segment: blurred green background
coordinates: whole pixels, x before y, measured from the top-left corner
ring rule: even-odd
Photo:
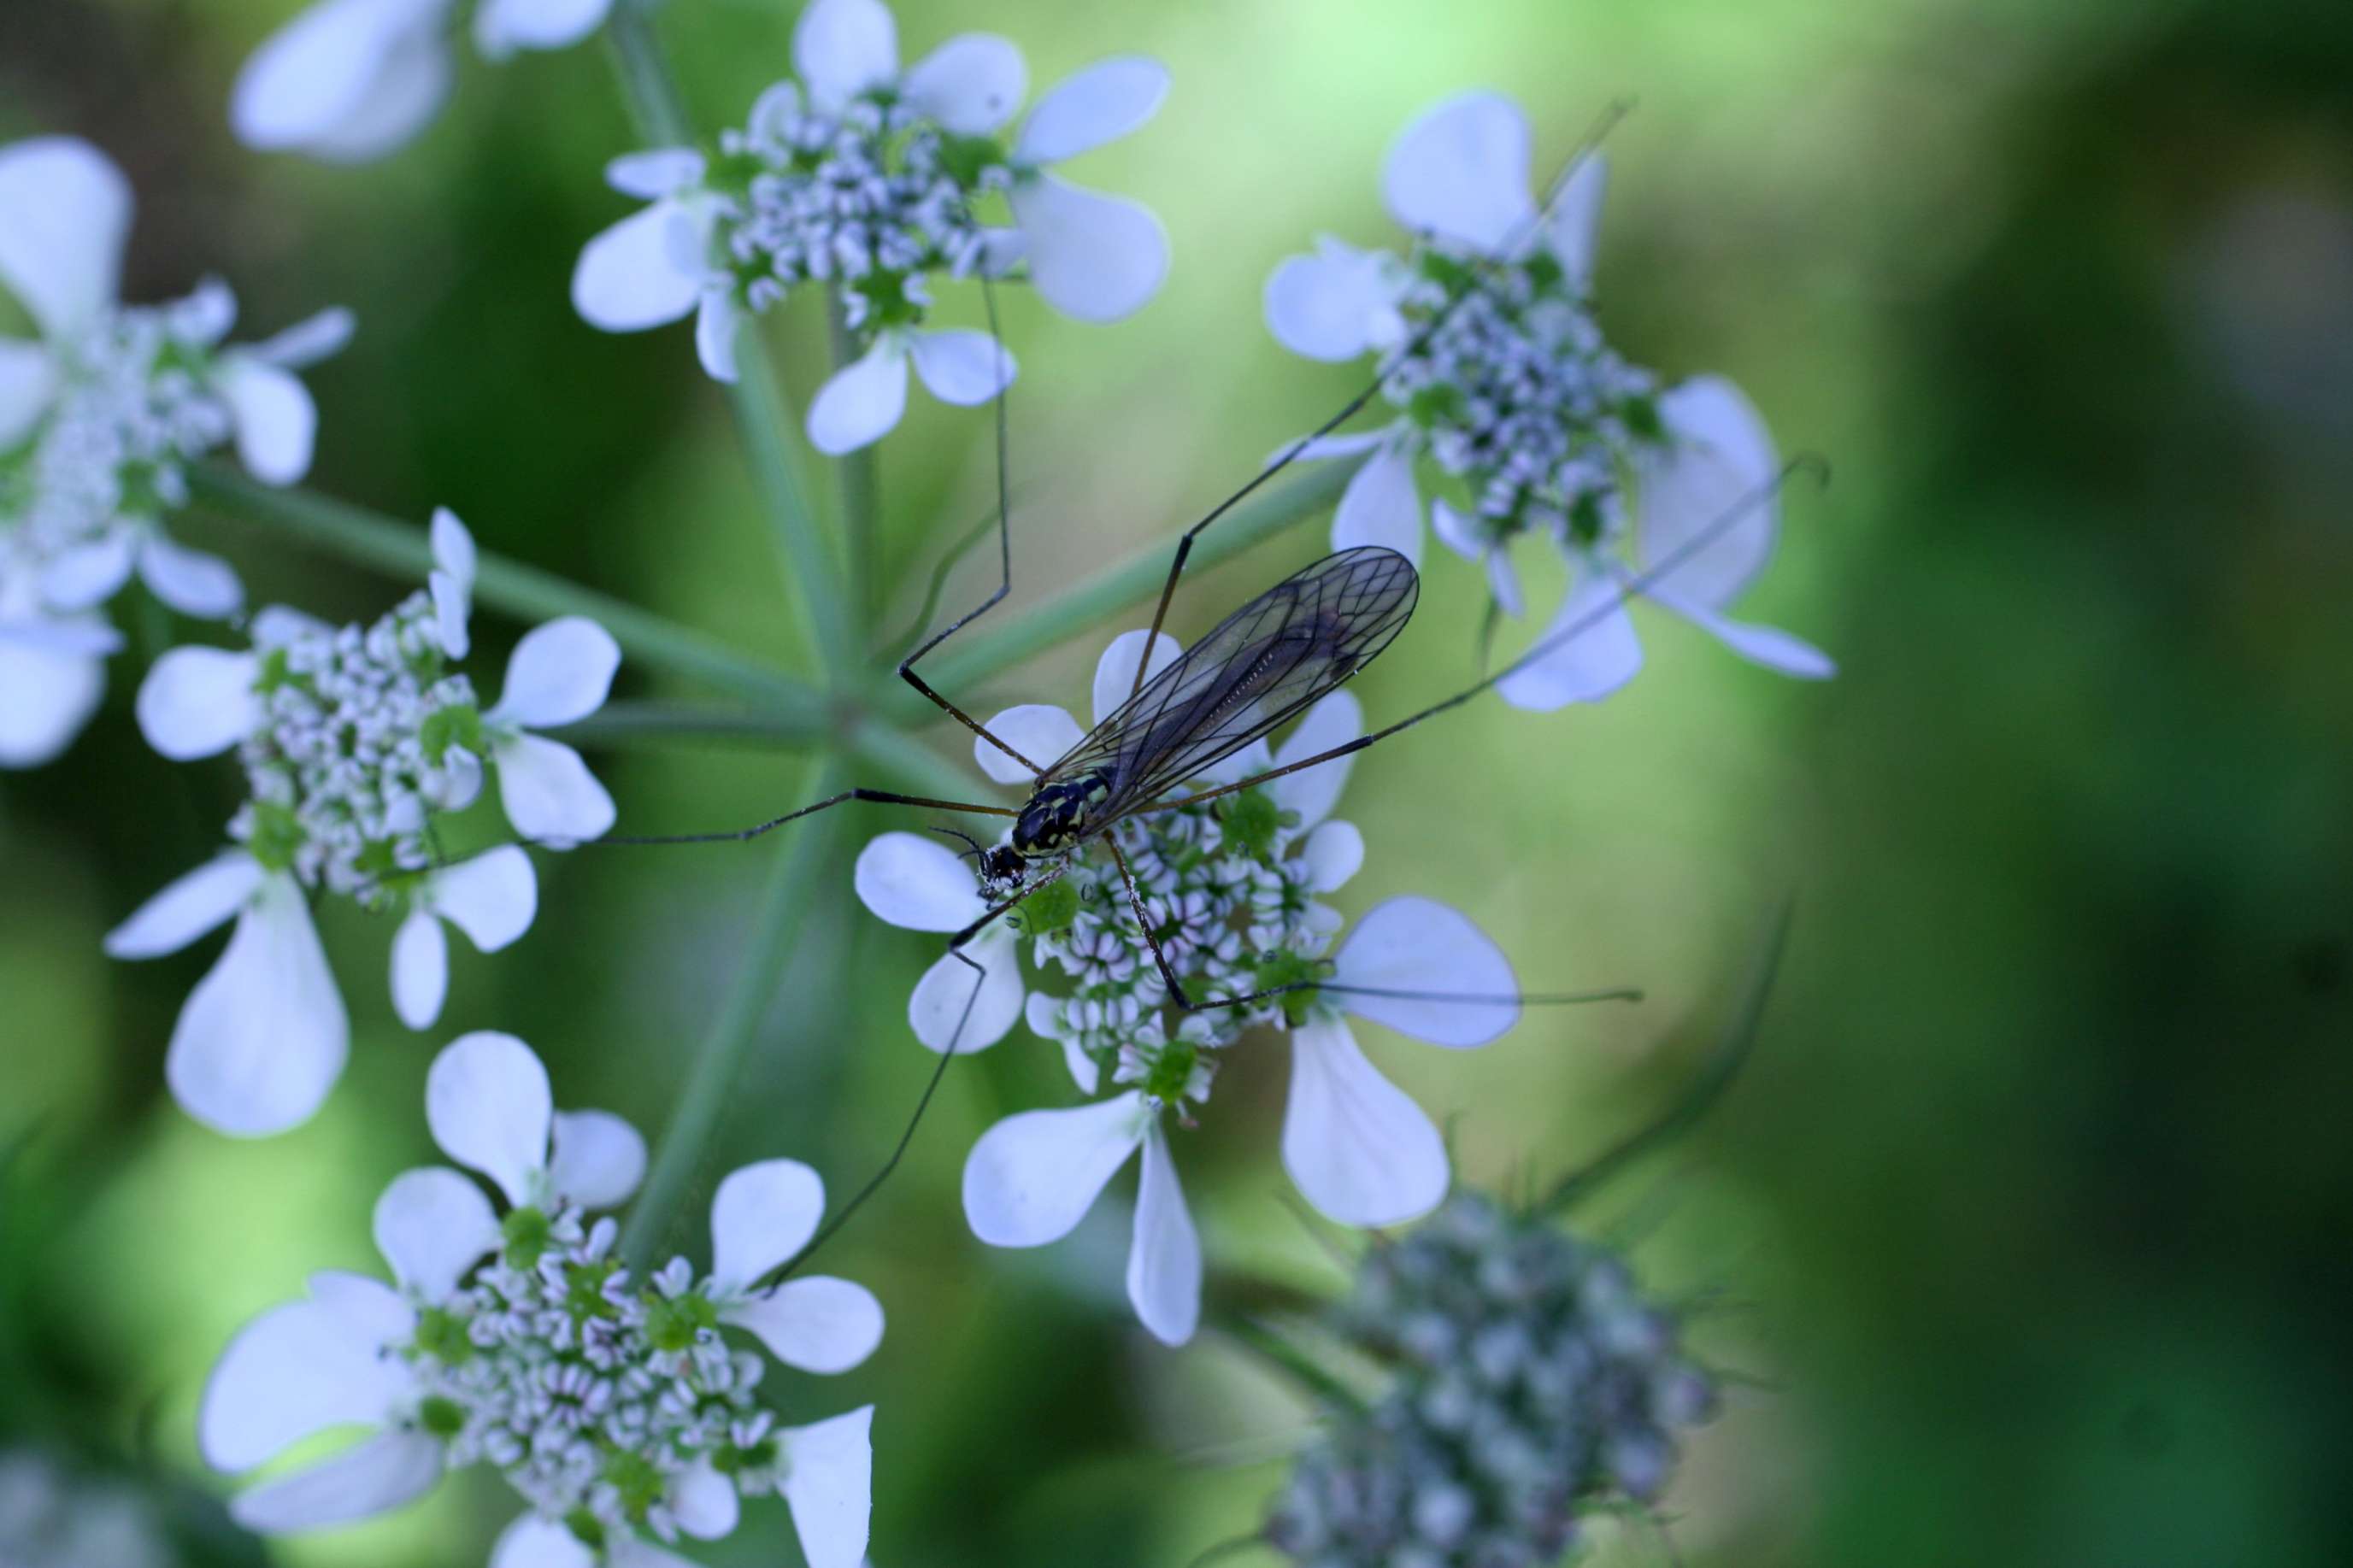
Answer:
[[[1689,1072],[1767,903],[1796,889],[1796,941],[1751,1075],[1701,1134],[1599,1205],[1665,1288],[1725,1287],[1746,1309],[1698,1330],[1713,1353],[1758,1377],[1696,1442],[1668,1504],[1684,1561],[1743,1565],[2340,1563],[2353,1559],[2346,1483],[2353,1068],[2353,7],[2284,0],[1219,1],[1170,5],[902,3],[905,57],[973,26],[1014,37],[1041,85],[1108,52],[1157,54],[1176,83],[1157,121],[1071,173],[1154,205],[1175,241],[1168,288],[1135,320],[1093,329],[1010,299],[1017,588],[1010,610],[1175,530],[1349,391],[1351,373],[1291,359],[1260,322],[1261,279],[1319,230],[1386,244],[1378,157],[1412,112],[1461,87],[1493,84],[1528,104],[1547,161],[1622,96],[1598,283],[1605,328],[1638,363],[1736,378],[1790,448],[1827,454],[1836,482],[1790,500],[1782,559],[1743,608],[1826,646],[1844,668],[1827,688],[1780,682],[1653,615],[1643,677],[1609,705],[1543,718],[1484,703],[1360,759],[1344,804],[1373,850],[1345,907],[1413,889],[1458,901],[1502,940],[1532,985],[1642,984],[1642,1007],[1552,1013],[1472,1056],[1373,1037],[1376,1058],[1454,1128],[1466,1177],[1559,1171],[1634,1125]],[[381,980],[389,931],[337,904],[324,923],[356,1031],[351,1071],[315,1122],[257,1144],[201,1131],[163,1096],[159,1060],[177,1006],[217,945],[151,965],[110,963],[100,933],[217,840],[235,770],[165,763],[131,724],[140,649],[116,659],[109,708],[61,763],[0,779],[0,1137],[39,1131],[9,1191],[0,1426],[66,1416],[105,1447],[189,1471],[202,1375],[234,1327],[322,1266],[373,1267],[365,1215],[390,1174],[428,1159],[420,1090],[433,1048],[466,1027],[513,1029],[548,1058],[562,1104],[611,1106],[655,1131],[741,951],[765,849],[543,860],[539,924],[498,960],[460,950],[443,1026],[420,1038],[392,1019]],[[105,147],[140,191],[127,296],[161,299],[219,271],[259,334],[337,300],[359,310],[356,343],[311,377],[323,409],[316,487],[415,521],[450,504],[483,542],[787,660],[801,647],[725,411],[681,329],[623,339],[582,325],[565,289],[580,243],[629,208],[598,176],[631,137],[601,44],[465,71],[452,109],[405,153],[355,171],[244,153],[226,134],[227,84],[288,0],[22,0],[0,8],[0,138],[68,130]],[[1020,1032],[953,1074],[907,1167],[828,1260],[881,1294],[891,1335],[856,1374],[777,1383],[797,1417],[875,1400],[877,1564],[1174,1565],[1256,1521],[1305,1414],[1214,1334],[1175,1354],[1146,1341],[1117,1297],[1125,1217],[1114,1203],[1045,1253],[992,1254],[965,1234],[955,1194],[964,1151],[997,1115],[1068,1093],[1057,1051]],[[845,1194],[887,1147],[929,1068],[902,1016],[934,940],[881,927],[848,897],[846,863],[810,921],[697,1192],[743,1158],[794,1152]],[[1179,1158],[1215,1266],[1329,1289],[1339,1275],[1279,1198],[1282,1050],[1244,1049]],[[942,542],[987,505],[987,421],[922,400],[882,448],[884,624],[903,622]],[[599,754],[628,830],[749,821],[804,796],[803,758],[741,748]],[[703,126],[736,119],[786,63],[790,5],[670,0],[659,21]],[[473,1563],[514,1508],[501,1483],[477,1477],[386,1522],[269,1549],[289,1565]],[[1420,617],[1358,689],[1376,717],[1442,693],[1471,671],[1477,574],[1435,551]],[[257,598],[365,617],[406,592],[230,520],[189,520],[186,537],[235,556]],[[1180,634],[1321,548],[1321,519],[1188,585]],[[1083,702],[1092,637],[965,700]],[[804,301],[772,324],[797,394],[818,374],[822,322]],[[710,1562],[797,1562],[773,1504]],[[1605,1542],[1609,1562],[1662,1561],[1641,1539]],[[670,689],[625,668],[623,696]]]

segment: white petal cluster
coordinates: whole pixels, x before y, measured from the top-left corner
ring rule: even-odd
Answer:
[[[1338,1337],[1392,1374],[1391,1387],[1368,1408],[1331,1412],[1324,1434],[1297,1459],[1266,1530],[1266,1541],[1305,1568],[1546,1568],[1577,1543],[1580,1520],[1614,1504],[1654,1502],[1672,1472],[1677,1429],[1707,1419],[1716,1405],[1714,1381],[1683,1353],[1675,1318],[1644,1299],[1620,1259],[1477,1193],[1462,1192],[1401,1242],[1368,1250],[1354,1291],[1331,1323]]]
[[[783,1495],[813,1568],[857,1568],[865,1550],[871,1489],[870,1407],[807,1426],[784,1427],[756,1397],[766,1363],[721,1331],[741,1327],[785,1363],[817,1373],[847,1371],[871,1355],[883,1332],[881,1305],[849,1280],[803,1277],[769,1289],[759,1279],[803,1247],[823,1215],[823,1184],[806,1165],[777,1160],[739,1170],[722,1184],[712,1206],[713,1272],[699,1279],[682,1258],[639,1281],[615,1258],[616,1220],[591,1213],[625,1203],[644,1171],[644,1144],[624,1121],[602,1112],[556,1113],[539,1058],[513,1037],[482,1032],[458,1039],[437,1059],[427,1089],[428,1121],[444,1152],[489,1177],[507,1202],[501,1215],[471,1179],[443,1167],[411,1171],[396,1179],[377,1205],[374,1232],[397,1286],[351,1273],[313,1275],[308,1298],[262,1314],[227,1347],[204,1395],[198,1439],[207,1460],[226,1471],[248,1470],[326,1426],[358,1423],[372,1436],[309,1468],[263,1480],[234,1500],[232,1513],[256,1531],[297,1531],[352,1521],[412,1501],[448,1470],[482,1463],[501,1472],[531,1508],[498,1542],[491,1568],[677,1564],[656,1542],[731,1534],[745,1496]]]
[[[1377,355],[1384,397],[1398,413],[1382,429],[1320,440],[1307,456],[1363,458],[1334,519],[1334,548],[1379,543],[1419,560],[1425,509],[1416,470],[1426,460],[1440,477],[1427,510],[1431,528],[1451,550],[1484,567],[1496,606],[1517,617],[1525,603],[1510,549],[1527,535],[1549,540],[1570,566],[1570,589],[1540,640],[1556,645],[1498,686],[1506,701],[1535,710],[1603,699],[1638,672],[1641,649],[1622,602],[1635,593],[1709,631],[1742,658],[1788,675],[1820,679],[1834,672],[1827,657],[1788,633],[1726,619],[1720,612],[1767,564],[1777,535],[1778,458],[1760,416],[1730,382],[1704,375],[1667,389],[1610,348],[1592,314],[1591,260],[1607,168],[1599,153],[1581,160],[1546,213],[1529,195],[1529,132],[1511,100],[1481,91],[1441,102],[1407,129],[1390,153],[1383,186],[1391,213],[1417,237],[1408,255],[1363,251],[1326,237],[1315,253],[1287,258],[1268,279],[1263,304],[1271,330],[1293,351],[1324,361]]]
[[[74,1473],[58,1459],[37,1448],[13,1447],[0,1451],[0,1568],[172,1568],[181,1561],[146,1498],[127,1484]]]
[[[808,437],[820,450],[839,454],[870,444],[896,426],[905,405],[910,366],[934,395],[957,405],[987,402],[1015,376],[1013,358],[985,332],[930,328],[932,279],[1005,274],[1019,267],[1050,305],[1083,321],[1113,321],[1142,306],[1166,276],[1166,241],[1155,216],[1136,204],[1070,186],[1048,167],[1133,131],[1153,115],[1166,87],[1166,70],[1151,60],[1115,58],[1082,71],[1044,97],[1009,143],[1000,138],[1027,89],[1027,68],[1014,45],[992,35],[961,35],[902,72],[893,19],[881,0],[813,0],[794,33],[796,74],[762,94],[744,128],[725,131],[713,149],[665,149],[617,159],[607,172],[614,188],[651,204],[588,243],[574,273],[574,301],[586,320],[606,331],[638,331],[696,315],[698,353],[712,377],[734,379],[734,339],[744,314],[763,312],[795,288],[814,283],[830,290],[865,352],[822,388],[808,410]],[[1006,205],[1009,226],[985,225],[976,209],[992,197]]]
[[[464,526],[445,510],[434,519],[432,582],[373,623],[336,627],[276,605],[251,618],[249,649],[179,647],[155,662],[138,694],[137,715],[151,745],[177,761],[236,750],[248,778],[248,798],[227,824],[233,849],[164,889],[106,939],[111,955],[141,959],[177,951],[234,916],[237,933],[181,1013],[165,1065],[180,1103],[207,1124],[243,1136],[274,1133],[308,1119],[339,1074],[348,1046],[348,1020],[306,906],[311,893],[335,894],[401,921],[392,944],[391,996],[403,1022],[421,1030],[438,1019],[448,982],[447,922],[488,953],[519,940],[535,917],[538,887],[528,854],[513,844],[445,864],[436,840],[437,818],[469,806],[493,773],[507,819],[526,842],[558,849],[603,835],[615,819],[613,802],[572,747],[533,731],[587,717],[603,704],[620,656],[609,633],[578,616],[536,627],[514,649],[501,700],[485,710],[455,662],[469,650],[468,610],[476,552]]]
[[[993,1127],[973,1149],[963,1180],[967,1219],[981,1240],[1007,1247],[1043,1246],[1070,1233],[1125,1161],[1141,1150],[1144,1168],[1127,1284],[1141,1321],[1162,1341],[1183,1343],[1198,1324],[1202,1258],[1168,1149],[1166,1120],[1192,1128],[1225,1054],[1256,1025],[1289,1032],[1294,1066],[1282,1142],[1285,1164],[1309,1203],[1341,1224],[1384,1226],[1419,1216],[1443,1199],[1450,1164],[1436,1125],[1365,1058],[1345,1016],[1363,1016],[1444,1047],[1483,1046],[1516,1022],[1515,982],[1504,956],[1462,914],[1431,900],[1404,897],[1374,908],[1335,946],[1345,921],[1322,898],[1341,889],[1362,865],[1364,839],[1354,825],[1332,816],[1349,769],[1343,758],[1219,798],[1128,818],[1113,831],[1136,878],[1146,921],[1189,999],[1198,1002],[1302,986],[1245,1006],[1177,1013],[1141,930],[1117,863],[1096,845],[1060,862],[1030,862],[1027,881],[1055,879],[955,955],[942,956],[917,985],[909,1012],[916,1037],[934,1050],[987,1048],[1025,1018],[1032,1033],[1059,1042],[1078,1091],[1095,1104],[1017,1114]],[[900,831],[872,840],[856,867],[859,896],[879,918],[916,931],[957,931],[1016,889],[990,884],[938,840]],[[1344,745],[1364,732],[1358,703],[1345,690],[1324,697],[1273,751],[1261,742],[1220,763],[1197,788],[1233,782]],[[1032,704],[997,714],[988,729],[1033,759],[1060,757],[1081,736],[1077,720],[1060,709]],[[1146,637],[1140,630],[1119,637],[1102,658],[1093,684],[1098,721],[1129,695]],[[1000,784],[1027,783],[1029,773],[984,739],[974,747],[979,765]],[[1154,649],[1147,678],[1178,656],[1165,635]],[[1461,994],[1463,1002],[1373,994]],[[1037,988],[1022,978],[1026,945]]]
[[[72,740],[102,692],[104,658],[120,641],[98,610],[134,575],[177,612],[210,620],[234,616],[244,605],[241,585],[227,563],[174,542],[164,522],[187,500],[186,465],[233,443],[248,469],[269,484],[292,484],[310,468],[316,409],[294,371],[333,353],[350,334],[349,314],[332,310],[259,344],[228,345],[237,303],[226,284],[208,279],[188,297],[159,306],[124,306],[115,296],[133,199],[121,174],[97,149],[73,138],[44,137],[0,147],[0,289],[15,296],[41,332],[37,342],[0,337],[0,767],[47,762]]]

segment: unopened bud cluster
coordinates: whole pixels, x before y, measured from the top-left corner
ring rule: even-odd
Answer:
[[[1708,1418],[1716,1404],[1713,1380],[1682,1354],[1675,1318],[1643,1298],[1621,1259],[1480,1194],[1461,1192],[1398,1244],[1372,1248],[1334,1327],[1393,1372],[1393,1385],[1368,1411],[1335,1414],[1324,1437],[1298,1461],[1267,1526],[1267,1540],[1305,1568],[1547,1568],[1577,1542],[1581,1518],[1613,1500],[1652,1501],[1673,1470],[1677,1430]]]
[[[231,824],[230,833],[271,869],[290,869],[305,886],[349,895],[374,908],[435,861],[428,823],[433,811],[460,809],[476,798],[481,784],[482,727],[472,686],[464,675],[449,671],[431,597],[420,591],[371,625],[263,624],[258,690],[263,720],[239,746],[251,795]]]

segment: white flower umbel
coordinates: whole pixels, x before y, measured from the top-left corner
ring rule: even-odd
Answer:
[[[0,1568],[173,1568],[183,1560],[164,1529],[155,1503],[135,1488],[121,1480],[77,1472],[58,1458],[36,1447],[12,1447],[0,1450]]]
[[[70,742],[102,692],[104,658],[119,640],[97,609],[135,574],[160,599],[186,616],[226,619],[242,607],[242,588],[227,563],[174,542],[164,521],[187,500],[185,465],[232,442],[248,469],[269,484],[292,484],[309,469],[316,422],[315,406],[294,371],[336,352],[352,328],[348,312],[332,310],[259,344],[224,345],[237,310],[227,287],[208,279],[188,297],[162,306],[127,307],[116,299],[121,258],[132,214],[132,195],[121,174],[97,149],[74,138],[41,137],[0,147],[0,289],[14,296],[40,332],[37,341],[0,337],[0,767],[46,762]]]
[[[627,1123],[604,1112],[555,1113],[544,1068],[512,1036],[480,1032],[457,1040],[437,1058],[427,1084],[428,1123],[445,1154],[491,1179],[505,1201],[502,1214],[471,1179],[440,1167],[396,1177],[376,1207],[374,1234],[396,1284],[339,1271],[313,1275],[308,1298],[265,1312],[238,1333],[214,1371],[199,1410],[199,1447],[217,1469],[246,1472],[328,1427],[359,1425],[372,1435],[322,1461],[245,1489],[230,1505],[240,1523],[269,1533],[300,1531],[354,1521],[413,1501],[448,1470],[481,1463],[501,1472],[530,1506],[493,1550],[492,1568],[642,1568],[681,1562],[653,1542],[729,1535],[744,1497],[779,1492],[786,1501],[811,1568],[857,1568],[865,1552],[871,1496],[870,1406],[808,1426],[785,1426],[756,1398],[765,1363],[722,1330],[742,1328],[786,1365],[828,1374],[859,1365],[881,1342],[883,1312],[870,1292],[847,1280],[809,1277],[766,1288],[761,1279],[804,1247],[823,1215],[823,1184],[808,1167],[780,1159],[740,1169],[721,1184],[712,1208],[713,1272],[699,1280],[682,1258],[638,1281],[613,1256],[617,1222],[595,1213],[625,1203],[644,1170],[645,1147]]]
[[[1505,700],[1535,710],[1606,698],[1639,671],[1641,647],[1622,603],[1631,591],[1711,633],[1742,658],[1792,677],[1828,678],[1834,667],[1817,648],[1783,631],[1727,619],[1721,612],[1767,563],[1778,532],[1778,457],[1762,418],[1729,381],[1704,375],[1662,391],[1651,373],[1629,364],[1605,342],[1592,314],[1591,262],[1607,166],[1598,152],[1578,163],[1548,214],[1530,195],[1528,125],[1514,102],[1477,91],[1442,102],[1408,127],[1389,153],[1383,190],[1392,215],[1417,236],[1407,256],[1358,250],[1333,238],[1278,266],[1264,289],[1265,315],[1274,336],[1297,353],[1335,362],[1373,353],[1395,418],[1377,430],[1320,439],[1308,457],[1363,456],[1335,515],[1334,548],[1380,543],[1419,559],[1424,507],[1417,470],[1427,461],[1438,473],[1428,517],[1441,542],[1486,571],[1494,605],[1514,617],[1525,608],[1510,548],[1531,533],[1550,540],[1568,562],[1571,586],[1542,637],[1561,644],[1499,684]]]
[[[142,686],[136,707],[142,732],[164,755],[187,761],[237,748],[249,795],[227,826],[235,848],[165,889],[107,938],[113,956],[142,959],[176,951],[235,915],[237,933],[183,1011],[167,1058],[167,1075],[183,1107],[217,1130],[243,1135],[274,1134],[310,1117],[341,1072],[349,1026],[305,904],[309,892],[341,895],[399,920],[391,950],[391,994],[400,1018],[419,1030],[438,1019],[448,979],[446,922],[487,953],[520,939],[536,913],[536,880],[529,856],[512,844],[448,864],[436,848],[437,818],[471,804],[491,767],[509,821],[527,842],[557,848],[601,836],[614,820],[613,802],[572,748],[533,731],[585,718],[602,705],[620,656],[612,637],[590,620],[568,616],[533,629],[514,648],[501,700],[485,710],[454,660],[469,647],[466,618],[475,550],[463,526],[445,510],[435,517],[433,582],[372,625],[334,627],[277,606],[254,616],[248,650],[183,646],[159,658]]]
[[[1011,42],[982,33],[955,37],[902,72],[893,19],[881,0],[813,0],[794,32],[795,75],[762,94],[745,124],[705,149],[670,148],[618,158],[607,171],[615,189],[651,204],[589,242],[574,273],[573,298],[584,319],[608,331],[639,331],[696,315],[698,353],[712,376],[732,381],[740,323],[805,283],[831,290],[865,352],[821,387],[807,414],[808,437],[820,450],[839,454],[871,444],[897,425],[905,405],[910,369],[942,401],[969,405],[991,399],[1016,374],[1013,357],[984,332],[930,328],[933,279],[1023,272],[1050,305],[1082,321],[1112,321],[1142,307],[1166,277],[1168,246],[1156,216],[1137,204],[1066,184],[1050,168],[1137,129],[1154,114],[1166,88],[1166,71],[1152,60],[1120,57],[1084,69],[1045,95],[1009,142],[1002,137],[1027,89],[1026,64]],[[986,225],[976,209],[1001,195],[1010,226]]]
[[[1037,1247],[1066,1236],[1127,1159],[1141,1149],[1143,1172],[1126,1283],[1145,1326],[1167,1343],[1183,1343],[1197,1326],[1202,1257],[1170,1155],[1166,1117],[1190,1128],[1225,1053],[1254,1024],[1289,1030],[1294,1064],[1283,1139],[1284,1161],[1307,1200],[1340,1223],[1377,1226],[1416,1217],[1443,1198],[1450,1171],[1442,1140],[1429,1118],[1367,1060],[1342,1017],[1351,1013],[1447,1047],[1483,1046],[1516,1022],[1514,974],[1502,954],[1463,915],[1426,899],[1396,899],[1376,908],[1335,948],[1343,918],[1321,900],[1352,878],[1365,857],[1361,834],[1332,815],[1349,769],[1345,758],[1214,801],[1130,818],[1113,831],[1136,876],[1154,935],[1194,1001],[1303,986],[1244,1007],[1176,1013],[1111,857],[1098,847],[1028,863],[1020,886],[1054,879],[963,951],[986,972],[944,955],[918,984],[909,1011],[915,1036],[932,1049],[982,1049],[1007,1036],[1017,1019],[1060,1044],[1078,1089],[1095,1104],[1015,1114],[988,1131],[973,1150],[963,1179],[966,1213],[976,1237],[997,1246]],[[935,838],[895,831],[870,842],[856,866],[857,892],[877,916],[910,930],[955,932],[1009,893]],[[1320,700],[1272,752],[1261,742],[1219,765],[1202,784],[1234,781],[1345,743],[1364,731],[1354,695],[1337,691]],[[1040,763],[1064,755],[1082,734],[1077,720],[1060,708],[1031,704],[998,713],[988,728]],[[1136,630],[1113,640],[1096,670],[1093,705],[1098,722],[1128,697],[1146,635]],[[976,762],[998,784],[1026,784],[1029,773],[986,741],[977,741]],[[1305,988],[1317,983],[1485,999],[1451,1002]],[[1152,659],[1155,672],[1178,653],[1163,636]],[[1025,944],[1039,980],[1034,990],[1020,973]]]
[[[260,150],[298,152],[329,163],[348,163],[378,159],[405,144],[432,121],[448,95],[455,72],[452,40],[466,7],[457,0],[321,0],[274,33],[249,58],[237,77],[230,104],[230,124],[240,141]],[[557,49],[579,42],[602,24],[612,0],[480,0],[470,7],[475,47],[487,60],[501,61],[521,49]]]

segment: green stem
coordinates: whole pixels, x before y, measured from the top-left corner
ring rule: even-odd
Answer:
[[[1174,546],[1158,543],[1059,594],[1015,620],[986,625],[946,645],[925,668],[926,679],[945,693],[967,690],[1131,605],[1152,599],[1166,581]],[[1330,460],[1302,464],[1288,476],[1240,505],[1203,535],[1187,560],[1188,573],[1212,566],[1335,504],[1360,460]],[[937,715],[914,692],[896,690],[880,700],[880,708],[894,723],[913,724]]]
[[[1219,1318],[1213,1326],[1301,1385],[1303,1391],[1321,1402],[1349,1413],[1362,1413],[1365,1402],[1356,1392],[1296,1346],[1260,1321],[1250,1317],[1236,1315]]]
[[[847,563],[846,587],[852,612],[860,626],[870,623],[873,602],[873,564],[877,551],[880,505],[875,447],[867,447],[843,456],[839,465]],[[838,372],[860,357],[860,348],[838,294],[828,295],[828,318],[833,365]]]
[[[649,29],[653,0],[623,0],[611,10],[605,34],[628,110],[641,140],[650,146],[681,146],[693,144],[692,123]]]
[[[847,820],[839,813],[827,813],[783,830],[790,841],[777,847],[772,875],[733,980],[698,1051],[620,1241],[623,1259],[640,1278],[685,1196],[718,1123],[737,1086],[764,1016],[788,966],[789,952],[819,879],[843,834]],[[815,799],[843,787],[836,765],[821,768],[812,788]]]
[[[937,798],[975,799],[977,794],[991,794],[976,772],[961,769],[912,735],[844,712],[831,724],[816,715],[649,701],[609,702],[594,716],[551,732],[569,743],[610,748],[659,749],[670,745],[702,743],[792,751],[832,745],[872,766],[878,774],[851,781],[871,785],[885,782]]]
[[[804,683],[668,618],[580,586],[544,570],[484,552],[478,557],[474,598],[522,620],[543,620],[573,614],[595,620],[615,637],[628,657],[638,663],[691,677],[759,704],[786,722],[817,723],[822,715],[822,699]],[[363,565],[422,584],[435,564],[426,530],[300,489],[270,488],[227,468],[207,464],[191,468],[191,489],[197,500],[226,515],[249,520]]]

